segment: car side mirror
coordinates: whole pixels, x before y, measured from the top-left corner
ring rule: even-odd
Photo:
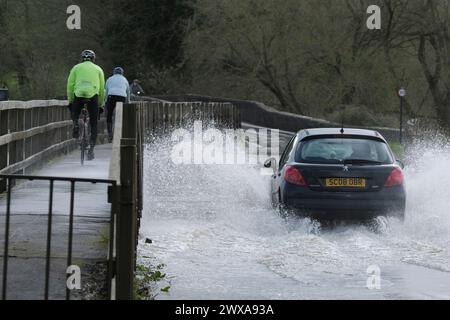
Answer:
[[[264,167],[267,168],[272,168],[274,173],[275,171],[276,173],[277,167],[277,162],[276,158],[273,157],[268,159],[264,162]]]
[[[404,163],[400,160],[396,159],[396,162],[403,170],[405,167]]]

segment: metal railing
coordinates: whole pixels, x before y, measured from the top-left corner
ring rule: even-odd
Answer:
[[[0,180],[5,180],[7,184],[6,210],[5,219],[4,249],[3,255],[2,286],[2,299],[7,300],[8,274],[9,248],[11,215],[12,192],[13,182],[17,180],[40,181],[49,181],[49,194],[47,220],[46,250],[45,261],[45,286],[43,291],[44,299],[48,300],[49,296],[50,274],[50,265],[52,242],[53,199],[55,182],[66,182],[70,183],[70,198],[69,221],[67,259],[67,267],[72,265],[73,236],[74,222],[75,188],[77,183],[105,184],[114,187],[117,183],[111,180],[78,178],[54,177],[15,175],[0,175]],[[112,227],[114,224],[113,210],[111,211],[110,224],[109,255],[110,257],[113,245],[113,232]],[[111,275],[113,267],[111,259],[108,263],[108,280]],[[71,291],[66,287],[66,300],[70,300]],[[110,292],[112,288],[108,288]]]

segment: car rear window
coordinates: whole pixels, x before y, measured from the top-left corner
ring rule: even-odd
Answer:
[[[300,143],[296,153],[296,162],[311,163],[342,163],[346,162],[363,163],[370,163],[389,164],[393,163],[393,159],[387,145],[383,141],[360,138],[313,138]]]

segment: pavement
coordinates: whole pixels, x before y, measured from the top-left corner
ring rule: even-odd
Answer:
[[[33,299],[44,299],[46,247],[49,200],[49,182],[43,181],[24,182],[14,188],[12,193],[9,255],[8,264],[7,298],[12,300]],[[75,189],[74,228],[73,241],[73,263],[81,267],[81,290],[73,290],[72,299],[97,299],[106,298],[106,264],[109,235],[110,206],[107,202],[107,186],[99,184],[77,183]],[[51,248],[51,258],[49,299],[65,299],[66,274],[68,246],[70,191],[70,182],[54,182],[54,197]],[[80,166],[79,150],[54,160],[32,175],[43,176],[72,177],[83,178],[108,179],[112,146],[109,144],[96,147],[96,159],[91,162],[86,162],[84,167]],[[6,202],[6,193],[0,196],[0,247],[1,259],[0,272],[3,273],[3,263]]]

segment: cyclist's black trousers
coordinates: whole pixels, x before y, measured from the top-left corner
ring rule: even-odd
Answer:
[[[116,105],[117,102],[121,102],[125,103],[126,99],[125,97],[113,95],[109,95],[107,99],[106,105],[107,117],[108,131],[110,127],[111,129],[112,127],[112,121],[113,115]]]
[[[89,119],[91,131],[91,140],[90,142],[91,146],[95,146],[97,138],[97,124],[99,109],[98,99],[98,95],[93,96],[95,97],[89,98],[80,98],[75,96],[72,106],[72,118],[74,123],[78,124],[78,121],[81,111],[85,104],[87,105],[87,109],[89,114]]]

